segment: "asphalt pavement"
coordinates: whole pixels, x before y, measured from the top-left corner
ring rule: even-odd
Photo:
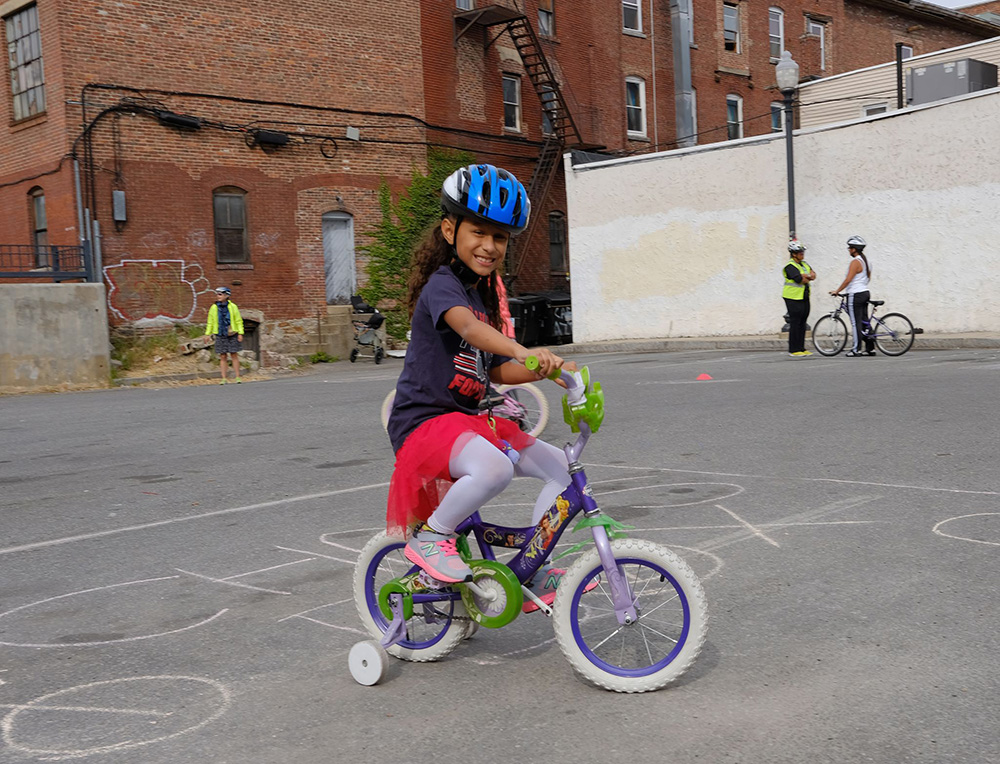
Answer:
[[[608,514],[683,555],[703,580],[710,612],[707,644],[693,668],[675,684],[654,694],[622,695],[592,688],[573,675],[543,614],[525,615],[501,630],[483,630],[438,664],[392,663],[386,682],[366,688],[350,679],[346,652],[365,635],[355,609],[350,576],[359,549],[382,526],[393,453],[378,422],[379,404],[393,386],[402,361],[327,364],[308,375],[234,386],[149,387],[0,398],[0,762],[76,761],[104,764],[317,764],[330,761],[489,762],[508,757],[554,764],[622,759],[643,762],[999,762],[996,573],[1000,542],[1000,488],[997,447],[1000,352],[994,347],[925,350],[894,358],[790,358],[778,350],[724,349],[637,353],[566,347],[606,388],[608,418],[583,457],[598,501]],[[525,524],[537,485],[519,479],[483,515],[510,524]],[[568,431],[554,414],[543,437],[561,445]],[[556,411],[557,388],[549,383],[546,396]]]

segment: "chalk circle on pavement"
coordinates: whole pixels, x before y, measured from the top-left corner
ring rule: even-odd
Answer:
[[[975,543],[996,546],[1000,546],[1000,513],[990,512],[988,513],[977,513],[950,518],[937,523],[932,529],[935,534],[948,538]]]
[[[52,692],[25,703],[15,705],[0,722],[0,734],[5,745],[17,753],[45,758],[50,761],[67,760],[137,748],[165,741],[200,729],[222,716],[231,705],[231,694],[223,684],[211,679],[187,676],[142,676],[99,681]]]

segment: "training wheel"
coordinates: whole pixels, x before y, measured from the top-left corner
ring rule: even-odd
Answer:
[[[351,649],[348,657],[349,667],[353,678],[360,684],[370,686],[377,684],[384,678],[388,664],[388,654],[382,646],[373,640],[367,640],[356,643]]]

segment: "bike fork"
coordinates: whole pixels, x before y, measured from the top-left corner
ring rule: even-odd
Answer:
[[[592,532],[605,575],[610,587],[612,603],[619,623],[623,625],[628,625],[638,620],[635,605],[635,599],[624,573],[615,560],[605,526],[593,526]]]

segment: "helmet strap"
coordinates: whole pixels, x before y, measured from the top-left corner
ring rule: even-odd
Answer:
[[[449,264],[452,271],[465,286],[471,286],[477,284],[481,276],[465,264],[458,255],[456,246],[459,228],[464,219],[463,215],[457,217],[454,227],[454,242],[450,244],[452,258]]]

